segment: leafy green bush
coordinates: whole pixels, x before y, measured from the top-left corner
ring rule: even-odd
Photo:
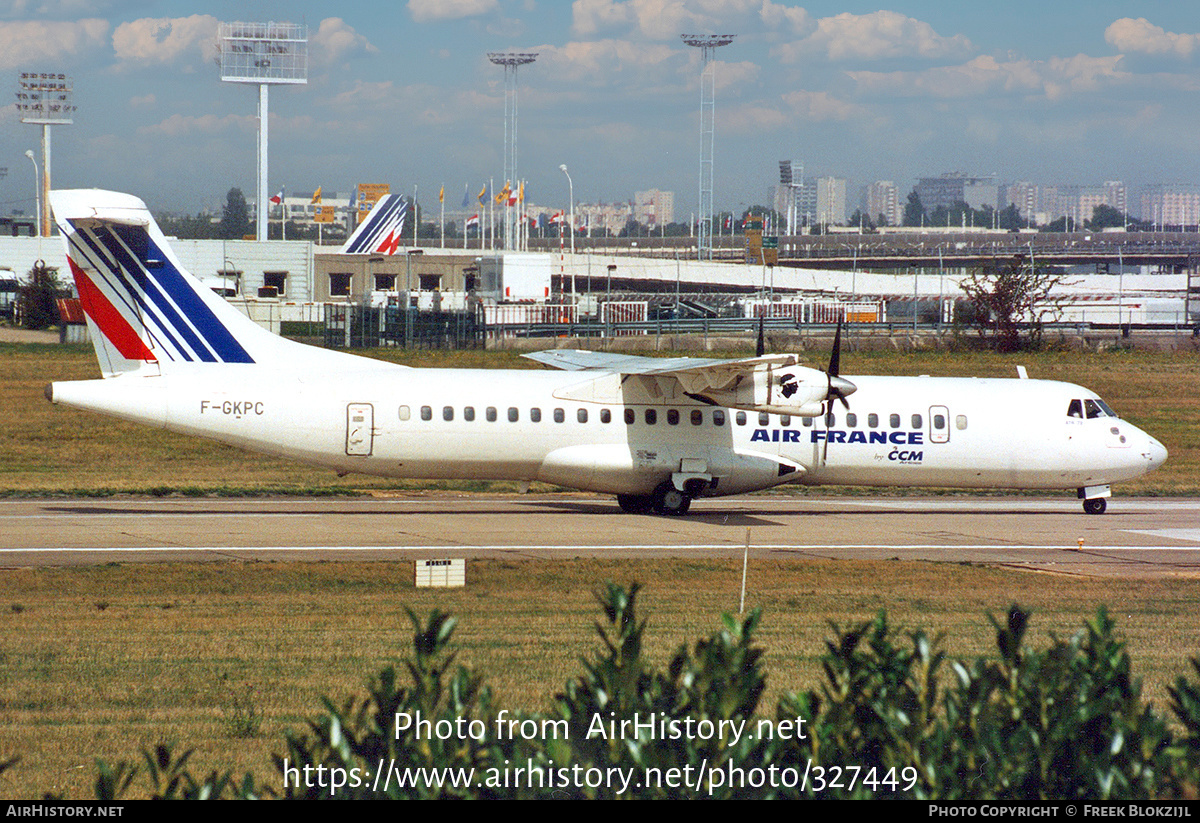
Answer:
[[[196,779],[169,746],[143,753],[154,797],[249,797],[278,794],[295,798],[694,797],[920,798],[946,800],[1160,799],[1195,796],[1200,770],[1200,685],[1181,676],[1170,690],[1173,724],[1146,703],[1110,616],[1103,610],[1079,632],[1038,651],[1025,644],[1029,615],[1014,605],[996,626],[997,655],[968,661],[949,661],[936,639],[919,630],[897,632],[881,613],[875,620],[832,632],[822,659],[825,680],[817,690],[782,696],[772,717],[759,713],[765,682],[761,650],[751,641],[762,616],[756,611],[740,620],[727,616],[719,632],[676,650],[665,669],[649,664],[642,648],[647,623],[636,614],[638,587],[610,586],[597,596],[605,618],[595,625],[601,643],[544,714],[521,714],[498,708],[481,677],[455,664],[450,645],[455,621],[436,611],[423,622],[413,615],[413,652],[401,671],[388,666],[371,682],[366,695],[335,705],[330,699],[303,731],[286,735],[286,753],[275,758],[281,781],[268,787],[215,772]],[[95,793],[103,800],[129,793],[141,770],[123,762],[114,769],[102,763]]]

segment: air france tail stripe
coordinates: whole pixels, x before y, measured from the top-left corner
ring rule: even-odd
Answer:
[[[80,297],[84,310],[123,357],[128,360],[156,361],[156,357],[145,345],[136,332],[119,312],[103,295],[82,270],[72,260],[68,260]]]
[[[141,264],[114,234],[106,232],[103,236],[97,237],[116,258],[118,267],[132,275],[143,288],[143,293],[150,298],[166,320],[192,351],[198,359],[207,362],[217,362],[217,358],[183,316],[162,288],[165,284],[161,280],[162,269],[156,269],[156,277],[148,277]]]
[[[394,253],[400,241],[409,204],[403,198],[396,195],[386,195],[387,200],[381,200],[368,216],[367,220],[346,245],[343,253],[365,253],[375,250],[384,251],[380,246],[380,239],[395,236],[395,242],[388,254]]]
[[[166,255],[151,241],[150,252],[163,262],[161,267],[155,269],[155,278],[164,286],[187,318],[192,322],[208,344],[223,362],[250,363],[254,362],[248,353],[229,331],[176,268],[169,261]]]
[[[98,233],[87,230],[76,229],[74,236],[93,253],[82,252],[109,290],[118,296],[129,308],[133,316],[139,318],[145,327],[145,333],[158,344],[169,360],[182,359],[190,362],[194,357],[172,333],[147,296],[145,288],[146,278],[135,278],[132,272],[123,268],[113,249],[103,243]]]

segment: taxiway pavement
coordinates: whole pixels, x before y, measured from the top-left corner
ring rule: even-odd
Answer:
[[[1074,575],[1114,577],[1200,576],[1200,500],[1113,498],[1105,515],[1085,515],[1075,499],[1019,496],[872,497],[752,496],[697,501],[686,518],[623,514],[612,499],[577,494],[484,496],[437,493],[377,498],[230,499],[140,498],[7,500],[0,502],[0,567],[133,562],[330,559],[398,560],[428,557],[513,558],[740,556],[748,541],[752,557],[870,558],[974,563]]]

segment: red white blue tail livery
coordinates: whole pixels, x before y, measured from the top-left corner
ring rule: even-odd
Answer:
[[[345,254],[379,254],[390,255],[395,254],[401,244],[408,210],[408,203],[400,195],[388,194],[380,198],[366,218],[353,233],[340,251]]]

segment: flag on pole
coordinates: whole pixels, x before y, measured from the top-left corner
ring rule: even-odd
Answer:
[[[273,204],[278,205],[282,204],[284,197],[284,188],[281,188],[278,194],[270,198],[270,202]]]
[[[319,186],[313,195],[310,204],[314,205],[318,205],[322,203],[322,187]]]
[[[440,187],[439,196],[439,203],[444,203],[444,184]]]
[[[477,199],[480,205],[484,204],[488,196],[488,185],[485,183],[482,187],[478,195],[477,194]]]
[[[480,218],[478,213],[476,213],[466,220],[464,227],[467,230],[474,228],[478,229],[480,225]]]

